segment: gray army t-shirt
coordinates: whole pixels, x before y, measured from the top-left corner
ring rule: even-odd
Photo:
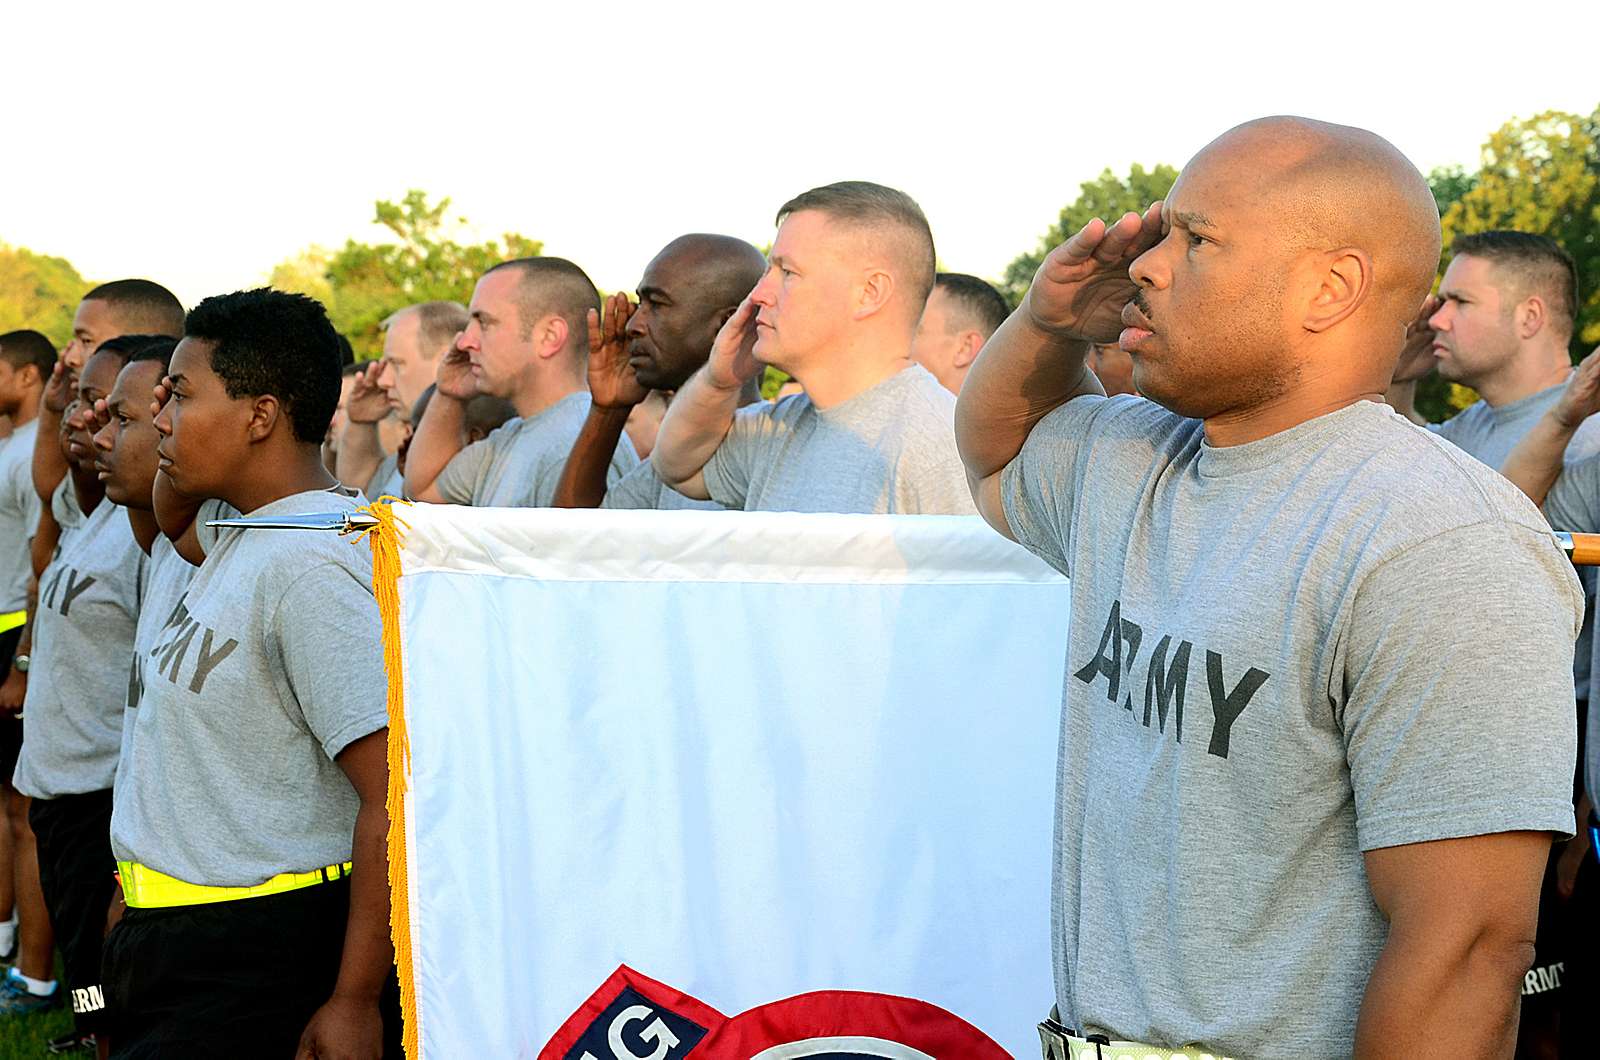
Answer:
[[[1495,409],[1482,399],[1443,423],[1430,428],[1492,468],[1500,471],[1512,450],[1550,409],[1557,404],[1568,385],[1564,382]],[[1584,624],[1575,645],[1574,662],[1575,693],[1578,699],[1588,700],[1593,650],[1593,628],[1596,575],[1592,568],[1581,568],[1579,574],[1586,600]],[[1600,416],[1581,424],[1565,451],[1565,461],[1569,464],[1600,451]]]
[[[361,489],[365,496],[374,500],[387,496],[404,499],[404,476],[398,465],[398,455],[390,454],[383,459],[367,483]]]
[[[1535,508],[1505,479],[1381,405],[1364,401],[1254,443],[1218,449],[1205,443],[1202,425],[1137,397],[1083,397],[1046,415],[1001,477],[1008,524],[1020,542],[1073,579],[1059,764],[1053,920],[1057,1004],[1067,1025],[1116,1038],[1243,1056],[1348,1057],[1367,980],[1388,933],[1364,875],[1365,850],[1514,829],[1571,833],[1570,767],[1575,751],[1570,651],[1582,608],[1577,580]]]
[[[32,575],[30,546],[39,522],[40,502],[32,483],[31,462],[38,424],[36,419],[17,429],[8,437],[0,441],[0,614],[25,610],[27,605],[27,588]]]
[[[22,794],[45,799],[110,789],[117,769],[128,674],[146,557],[135,540],[124,509],[104,498],[65,542],[40,579],[37,608],[33,618],[32,668],[25,703],[26,731],[13,782]]]
[[[805,393],[738,411],[724,440],[703,468],[703,480],[711,498],[727,508],[742,510],[884,514],[971,514],[975,511],[955,442],[953,422],[955,399],[926,369],[914,364],[857,396],[827,409],[818,409]]]
[[[358,798],[334,758],[351,743],[386,726],[386,687],[378,610],[371,589],[372,566],[368,546],[331,534],[229,529],[219,532],[183,598],[143,657],[143,690],[113,811],[111,834],[114,853],[191,883],[218,886],[251,886],[282,872],[305,871],[349,860]],[[288,496],[248,514],[261,517],[354,510],[362,500],[326,490]]]
[[[1553,528],[1580,533],[1600,533],[1600,453],[1567,465],[1546,496],[1544,510]],[[1584,770],[1585,786],[1593,806],[1600,807],[1600,705],[1591,700],[1588,707],[1585,744],[1586,760]],[[1589,643],[1591,674],[1600,666],[1600,637]],[[1600,417],[1592,417],[1584,426],[1594,424]]]
[[[723,506],[714,501],[689,498],[668,486],[655,470],[652,462],[646,460],[625,475],[617,482],[609,487],[600,507],[607,509],[632,510],[724,510]]]
[[[197,569],[182,557],[164,534],[157,534],[144,568],[144,579],[141,596],[141,608],[135,627],[133,649],[128,658],[129,669],[127,695],[123,720],[121,746],[113,791],[122,789],[131,759],[130,747],[143,689],[144,674],[142,660],[154,645],[156,637],[178,616],[180,604]]]
[[[451,460],[435,481],[438,490],[449,503],[488,507],[546,507],[552,504],[560,475],[590,408],[591,399],[587,391],[569,395],[534,416],[510,419],[481,441],[467,446]],[[607,475],[608,488],[640,462],[625,433],[614,452]]]

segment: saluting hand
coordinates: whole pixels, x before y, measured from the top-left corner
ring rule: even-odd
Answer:
[[[1392,383],[1408,383],[1423,378],[1434,369],[1436,362],[1432,348],[1437,334],[1429,321],[1442,305],[1442,300],[1436,295],[1430,295],[1424,302],[1417,316],[1407,327],[1404,345],[1392,377]]]
[[[1162,239],[1162,202],[1156,201],[1141,215],[1130,211],[1109,226],[1097,217],[1049,253],[1039,268],[1022,303],[1029,317],[1038,328],[1072,338],[1100,343],[1115,342],[1122,330],[1121,313],[1138,288],[1127,271],[1132,262]]]
[[[762,371],[763,365],[752,353],[757,337],[756,319],[759,310],[748,294],[719,331],[713,343],[706,369],[708,381],[722,390],[738,390]]]
[[[344,411],[349,422],[367,424],[380,422],[398,408],[398,404],[378,381],[384,367],[383,361],[376,361],[369,364],[355,376],[350,393],[345,402]]]
[[[477,382],[471,371],[471,364],[468,353],[453,345],[441,359],[436,379],[437,393],[461,401],[468,401],[479,394]]]
[[[159,415],[161,410],[171,397],[174,385],[173,381],[170,376],[164,375],[160,381],[153,389],[152,396],[151,412],[153,418]]]
[[[1576,429],[1584,420],[1600,411],[1600,348],[1596,348],[1580,363],[1553,411],[1557,420],[1570,429]]]
[[[649,392],[639,383],[628,358],[626,328],[636,308],[625,292],[619,292],[606,299],[603,318],[593,309],[587,313],[589,355],[587,369],[592,401],[595,407],[614,409],[630,409],[642,402]]]
[[[77,382],[76,375],[68,369],[64,361],[59,360],[55,363],[43,394],[43,401],[46,409],[59,416],[72,401],[75,396]]]

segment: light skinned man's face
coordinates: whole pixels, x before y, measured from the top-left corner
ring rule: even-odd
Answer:
[[[1442,305],[1428,322],[1435,332],[1433,351],[1441,377],[1470,386],[1498,371],[1516,356],[1520,348],[1512,312],[1517,297],[1490,261],[1469,255],[1458,255],[1451,261],[1438,290]]]
[[[377,382],[385,389],[396,409],[408,411],[429,385],[434,382],[438,369],[438,350],[431,359],[421,347],[421,318],[417,312],[404,312],[395,318],[385,332],[383,352],[383,368]]]
[[[914,336],[911,351],[912,357],[953,393],[959,393],[968,371],[986,339],[981,331],[972,326],[968,316],[943,287],[935,286],[928,299]]]
[[[750,295],[757,308],[757,337],[753,351],[756,358],[793,374],[835,342],[849,322],[853,293],[861,266],[851,253],[858,245],[860,237],[837,226],[822,212],[810,210],[790,214],[782,223],[768,258],[769,268]]]

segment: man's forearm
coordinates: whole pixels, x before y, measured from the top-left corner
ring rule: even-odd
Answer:
[[[31,468],[32,479],[35,491],[46,504],[67,473],[68,464],[61,450],[59,439],[62,415],[40,403]]]
[[[1413,931],[1409,934],[1396,928],[1392,932],[1371,974],[1358,1019],[1354,1055],[1362,1060],[1394,1056],[1447,1056],[1465,1058],[1509,1057],[1515,1051],[1522,980],[1534,957],[1532,941],[1483,932],[1451,943],[1442,932]]]
[[[1088,343],[1039,329],[1020,310],[1009,317],[984,346],[961,389],[955,419],[958,446],[970,477],[981,480],[998,472],[1018,454],[1035,425],[1052,410],[1076,396],[1104,393],[1098,381],[1086,365]]]
[[[607,476],[613,455],[625,428],[631,410],[626,408],[606,408],[592,406],[574,443],[557,485],[553,501],[553,507],[578,508],[595,508],[601,504],[607,491]]]
[[[675,396],[661,425],[651,459],[657,473],[669,486],[678,487],[686,483],[701,471],[722,443],[732,424],[739,404],[741,388],[723,389],[710,382],[705,369],[700,369]]]
[[[390,931],[387,847],[388,818],[382,802],[363,800],[357,815],[353,839],[350,903],[344,948],[333,995],[375,1004],[394,963],[394,952]]]
[[[346,485],[364,489],[377,471],[385,456],[380,437],[377,423],[357,422],[352,420],[347,422],[337,448],[335,475],[338,480]]]
[[[1507,457],[1501,471],[1503,475],[1522,490],[1537,505],[1542,506],[1547,495],[1562,471],[1565,453],[1578,425],[1567,425],[1550,412],[1541,417]]]
[[[407,454],[405,480],[407,495],[417,498],[432,486],[452,458],[465,447],[466,401],[436,392],[418,426]]]

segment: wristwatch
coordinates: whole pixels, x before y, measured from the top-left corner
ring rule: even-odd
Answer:
[[[25,654],[19,654],[12,659],[12,669],[18,672],[26,674],[29,670],[31,660],[29,655]]]

